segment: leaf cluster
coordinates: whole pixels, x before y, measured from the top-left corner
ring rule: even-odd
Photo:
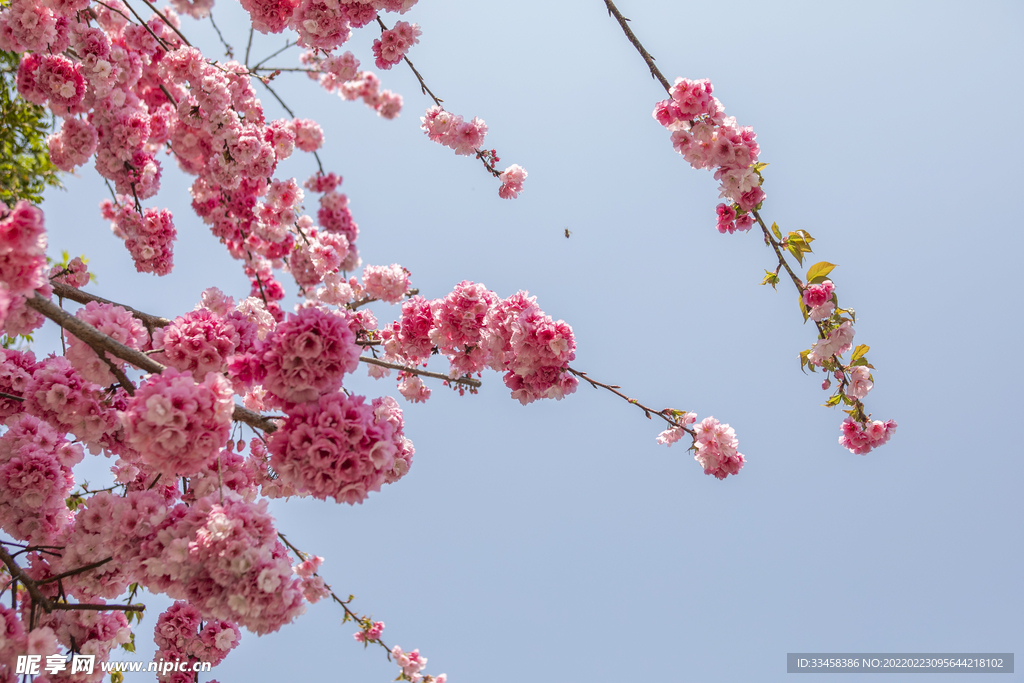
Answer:
[[[20,56],[16,53],[0,51],[0,200],[9,206],[21,199],[37,204],[41,202],[45,187],[62,187],[56,168],[50,160],[45,138],[54,126],[53,119],[48,116],[44,107],[27,102],[17,94],[16,79]]]

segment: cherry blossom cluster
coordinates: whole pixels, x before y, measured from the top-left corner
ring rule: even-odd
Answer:
[[[401,61],[413,45],[419,43],[419,36],[423,34],[418,24],[399,21],[390,29],[383,30],[380,38],[373,41],[372,49],[375,59],[375,63],[378,68],[388,70]]]
[[[311,556],[293,567],[294,572],[299,578],[302,591],[306,600],[311,603],[315,603],[329,596],[330,592],[323,579],[316,573],[325,559],[319,556]]]
[[[387,11],[404,13],[416,4],[417,0],[394,0],[366,2],[359,0],[342,3],[335,0],[243,0],[242,5],[251,15],[253,29],[267,34],[284,32],[285,28],[291,28],[299,34],[299,44],[329,52],[347,41],[351,35],[351,28],[365,26],[376,18],[379,11]],[[205,16],[201,12],[208,13],[208,7],[196,10],[195,16]]]
[[[300,61],[310,69],[309,76],[317,80],[326,91],[337,93],[341,99],[348,101],[361,100],[383,118],[390,120],[395,118],[400,114],[403,103],[402,96],[389,90],[380,88],[380,79],[371,71],[359,71],[360,62],[350,51],[326,57],[314,51],[309,51],[300,56]]]
[[[306,307],[277,326],[261,345],[259,364],[263,385],[269,394],[285,405],[314,401],[323,395],[340,390],[343,375],[354,371],[359,361],[360,347],[355,344],[355,335],[350,324],[350,316],[346,311],[332,312],[316,307]]]
[[[213,666],[219,664],[240,641],[240,632],[237,625],[229,621],[215,619],[206,621],[195,606],[187,602],[178,600],[158,616],[154,631],[154,640],[158,648],[154,660],[170,661],[174,660],[208,662]],[[167,674],[162,674],[162,680],[172,678]]]
[[[421,120],[421,128],[427,135],[430,140],[450,148],[458,155],[470,156],[476,154],[478,148],[482,147],[488,128],[482,119],[475,117],[470,121],[465,121],[462,116],[449,113],[439,105],[435,105],[427,109]]]
[[[51,161],[59,169],[66,172],[73,172],[75,168],[84,165],[96,150],[99,138],[96,128],[86,122],[76,118],[69,118],[64,121],[59,132],[51,135],[47,139],[47,143]]]
[[[139,351],[148,341],[148,335],[142,323],[123,307],[108,303],[90,302],[75,313],[76,317],[118,342]],[[105,351],[103,361],[89,345],[67,332],[67,350],[64,356],[85,380],[102,385],[109,385],[118,381],[108,367],[109,363],[123,370],[126,363]]]
[[[408,472],[414,450],[411,442],[404,436],[402,412],[391,397],[374,399],[369,405],[362,396],[349,396],[341,392],[324,394],[315,402],[303,403],[291,409],[281,428],[268,440],[272,466],[283,481],[293,486],[296,491],[323,500],[331,498],[338,502],[353,504],[364,502],[370,492],[379,491],[382,485],[396,481]]]
[[[140,453],[143,461],[156,470],[172,477],[191,474],[207,466],[216,456],[229,434],[233,407],[231,383],[218,373],[207,373],[202,383],[195,382],[190,372],[181,373],[176,368],[169,368],[159,375],[151,376],[128,402],[127,409],[119,413],[128,443]]]
[[[488,128],[482,119],[475,117],[470,121],[465,121],[462,116],[453,114],[443,109],[438,103],[426,110],[421,120],[421,128],[431,140],[449,148],[459,155],[471,156],[475,155],[483,160],[489,171],[503,182],[499,190],[499,196],[506,199],[515,199],[522,190],[527,173],[521,166],[513,164],[500,173],[492,166],[499,160],[494,150],[481,150]]]
[[[766,196],[761,187],[762,179],[757,161],[760,149],[755,140],[756,135],[751,127],[738,127],[734,117],[725,117],[723,105],[712,95],[713,87],[708,79],[693,81],[679,77],[670,90],[670,98],[660,102],[655,106],[653,117],[671,132],[672,145],[694,168],[714,170],[716,180],[720,181],[720,196],[730,200],[730,204],[719,204],[717,208],[719,232],[747,231],[753,226],[754,219],[750,212],[757,210]]]
[[[897,424],[893,419],[883,422],[876,420],[864,422],[859,422],[848,416],[841,425],[841,435],[838,442],[853,453],[863,455],[878,447],[887,443],[895,431]]]
[[[24,399],[23,410],[43,420],[63,432],[70,432],[93,449],[98,448],[105,436],[116,428],[116,417],[105,403],[100,386],[85,379],[65,357],[50,357],[32,366],[30,379],[25,383],[22,395]]]
[[[410,652],[405,652],[397,645],[391,649],[391,656],[393,660],[401,669],[399,680],[409,681],[413,683],[447,683],[447,674],[441,674],[437,677],[425,676],[421,673],[426,666],[427,658],[421,656],[417,648]]]
[[[364,643],[371,641],[379,640],[385,627],[384,622],[380,621],[372,622],[372,623],[362,630],[356,632],[353,637],[357,642]]]
[[[0,283],[5,291],[5,302],[9,304],[12,297],[31,295],[34,290],[44,287],[46,283],[45,277],[46,257],[45,253],[47,244],[42,211],[23,201],[19,201],[12,210],[0,202]]]
[[[48,279],[74,287],[79,288],[83,287],[89,283],[91,278],[86,261],[81,257],[76,257],[63,264],[56,264],[52,266],[48,274]]]
[[[462,281],[446,297],[430,301],[416,295],[402,305],[402,317],[379,332],[386,352],[385,359],[413,366],[425,361],[436,351],[449,357],[451,377],[479,373],[487,367],[504,373],[504,382],[512,391],[512,396],[524,405],[543,398],[560,399],[576,390],[579,381],[567,371],[568,363],[575,358],[575,340],[570,326],[563,321],[555,321],[537,306],[536,299],[521,291],[507,299],[500,299],[482,284]],[[430,395],[421,382],[403,375],[399,386],[401,393],[412,401],[423,401]]]
[[[745,457],[737,451],[738,445],[734,429],[727,424],[722,424],[713,417],[707,417],[697,424],[695,412],[684,412],[675,417],[673,426],[658,435],[657,443],[669,446],[678,441],[686,434],[690,434],[693,441],[692,448],[695,452],[695,459],[702,467],[706,475],[712,475],[721,480],[730,475],[737,475],[745,462]]]
[[[147,208],[140,215],[123,197],[116,204],[110,200],[104,200],[100,205],[103,218],[112,221],[111,228],[113,234],[123,240],[134,262],[137,271],[165,275],[173,270],[173,243],[178,235],[170,211]]]
[[[153,331],[152,347],[161,351],[151,356],[156,360],[184,372],[191,372],[194,377],[204,377],[209,372],[225,372],[230,356],[249,352],[259,338],[259,326],[240,311],[234,309],[233,300],[208,301],[207,306],[199,306],[193,311],[177,317],[167,326]],[[268,326],[273,327],[272,318]],[[254,308],[259,309],[258,304]]]
[[[72,516],[64,502],[74,485],[72,469],[84,456],[81,445],[71,444],[49,425],[41,420],[25,413],[8,418],[7,430],[0,438],[0,506],[0,529],[14,537],[28,540],[33,543],[46,543],[64,531],[72,521]]]
[[[215,618],[236,623],[257,634],[274,632],[305,611],[305,605],[299,579],[295,576],[289,563],[286,549],[279,541],[265,500],[247,504],[231,491],[225,491],[222,498],[216,494],[199,499],[191,505],[180,503],[170,509],[153,537],[142,544],[143,582],[148,588],[191,603],[207,618]]]
[[[21,637],[14,636],[20,645],[16,654],[32,653],[46,656],[59,653],[61,647],[96,656],[96,661],[92,674],[78,673],[69,676],[68,671],[51,670],[45,675],[36,677],[35,681],[67,681],[71,683],[99,683],[104,675],[99,663],[109,661],[111,650],[130,642],[132,636],[128,621],[124,614],[119,612],[79,611],[57,611],[47,614],[40,610],[35,619],[35,628],[25,634],[23,625],[18,624]],[[33,559],[33,566],[27,573],[38,578],[44,564],[36,555]],[[30,623],[27,612],[23,604],[21,617],[24,622]],[[0,654],[0,666],[4,655]],[[105,604],[100,599],[96,604]],[[0,617],[0,627],[4,618]],[[5,648],[0,644],[0,652]]]

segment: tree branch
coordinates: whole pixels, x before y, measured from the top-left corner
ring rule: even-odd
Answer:
[[[82,304],[86,304],[94,301],[99,303],[116,305],[125,309],[142,322],[152,332],[154,328],[169,326],[172,321],[166,318],[142,312],[127,305],[109,300],[63,283],[51,280],[51,284],[56,295]]]
[[[662,85],[666,91],[670,93],[671,87],[668,81],[660,71],[655,64],[655,59],[647,51],[639,41],[628,25],[629,19],[625,18],[611,0],[604,0],[610,16],[613,16],[617,20],[630,43],[635,47],[649,67],[652,77],[658,80]]]
[[[90,325],[82,321],[36,293],[32,298],[26,298],[26,305],[42,314],[70,332],[75,336],[86,343],[100,354],[105,351],[132,364],[141,369],[154,374],[161,374],[167,368],[141,352],[126,346],[99,331]],[[236,405],[232,416],[234,420],[239,421],[268,432],[276,431],[277,427],[271,420],[241,406]]]
[[[483,383],[479,380],[466,376],[458,378],[453,378],[443,374],[379,360],[375,358],[365,357],[361,356],[359,360],[365,363],[391,369],[432,378],[439,379],[456,384],[460,384],[475,388],[479,388]]]
[[[606,384],[592,379],[584,372],[579,371],[567,366],[566,370],[576,376],[588,382],[595,388],[602,388],[607,390],[623,399],[629,403],[638,407],[643,411],[648,419],[651,419],[652,414],[660,417],[672,426],[681,428],[695,439],[695,432],[691,429],[680,423],[671,415],[682,412],[669,409],[657,410],[644,405],[622,393],[619,386]]]

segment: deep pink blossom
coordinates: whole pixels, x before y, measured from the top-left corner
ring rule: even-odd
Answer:
[[[121,416],[127,440],[141,455],[142,461],[168,476],[173,477],[192,474],[208,466],[228,438],[233,407],[232,392],[229,381],[216,373],[208,373],[202,383],[196,383],[189,372],[181,373],[172,367],[152,377],[136,391]]]

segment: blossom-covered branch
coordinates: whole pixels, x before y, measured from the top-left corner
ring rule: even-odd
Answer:
[[[719,233],[748,232],[756,220],[763,231],[765,242],[772,247],[779,259],[775,271],[767,271],[761,284],[777,285],[781,268],[786,270],[800,295],[800,308],[804,318],[814,320],[818,333],[818,340],[813,347],[800,353],[801,368],[820,366],[833,373],[840,385],[825,406],[846,405],[848,417],[841,426],[840,444],[855,453],[864,454],[888,441],[897,426],[894,421],[871,421],[861,401],[872,388],[871,366],[864,356],[869,347],[861,345],[856,348],[848,365],[840,357],[852,348],[854,315],[852,310],[839,308],[832,281],[827,278],[835,264],[820,262],[809,267],[805,283],[793,270],[782,251],[786,249],[802,266],[804,254],[811,253],[810,242],[814,240],[805,230],[790,231],[785,237],[774,223],[770,232],[759,213],[766,196],[761,187],[764,180],[762,172],[769,164],[757,161],[760,151],[753,128],[738,126],[734,117],[727,117],[720,101],[712,95],[713,87],[709,81],[680,78],[671,86],[655,64],[654,60],[633,33],[625,18],[611,0],[604,0],[610,15],[614,16],[655,77],[669,94],[669,98],[656,104],[653,117],[670,131],[673,147],[695,168],[713,170],[720,185],[721,196],[729,202],[717,205]],[[826,379],[821,388],[828,389],[831,383]]]

